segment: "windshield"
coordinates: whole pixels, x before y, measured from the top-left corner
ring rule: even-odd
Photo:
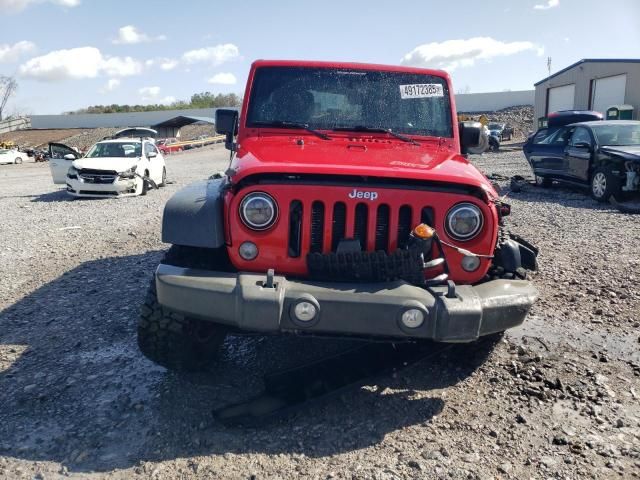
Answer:
[[[107,142],[103,143],[97,143],[87,153],[86,157],[90,158],[107,157],[137,157],[141,156],[141,146],[140,142]]]
[[[247,122],[248,127],[268,126],[272,122],[274,127],[287,128],[281,122],[302,124],[315,129],[345,129],[359,127],[378,128],[407,134],[446,137],[453,137],[448,87],[444,78],[430,75],[396,72],[350,70],[340,69],[297,67],[263,67],[256,70],[251,94]]]
[[[636,124],[604,125],[593,126],[592,128],[597,140],[598,144],[603,145],[619,146],[626,145],[640,145],[640,123]]]
[[[488,126],[489,130],[500,130],[503,128],[502,124],[498,123],[489,123]]]

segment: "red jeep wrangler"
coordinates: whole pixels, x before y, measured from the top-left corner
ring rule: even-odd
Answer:
[[[227,333],[289,333],[386,339],[390,341],[428,339],[445,342],[469,342],[523,323],[537,293],[525,277],[525,269],[535,270],[537,249],[504,229],[503,218],[509,211],[487,179],[461,155],[483,141],[480,123],[457,123],[451,78],[443,71],[365,64],[286,61],[257,61],[252,65],[241,110],[216,110],[216,130],[226,136],[232,159],[226,173],[186,187],[169,200],[163,214],[162,240],[172,246],[157,269],[142,311],[138,331],[139,346],[146,356],[167,368],[187,370],[202,368],[212,359]]]

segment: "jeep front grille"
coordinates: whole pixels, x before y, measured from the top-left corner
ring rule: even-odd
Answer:
[[[363,202],[348,206],[343,202],[328,203],[318,200],[311,202],[310,211],[305,211],[302,202],[295,200],[289,204],[289,257],[298,258],[305,249],[302,243],[303,238],[309,238],[308,253],[335,252],[340,241],[344,239],[357,239],[363,251],[381,251],[390,252],[394,246],[401,249],[405,246],[412,228],[413,206],[403,205],[393,211],[388,204],[368,204]],[[421,210],[421,221],[433,225],[433,208],[426,206]],[[308,235],[302,235],[305,215],[311,215]],[[330,239],[330,248],[327,248],[328,242]]]
[[[374,185],[353,179],[352,183],[335,176],[326,179],[326,183],[316,183],[302,179],[268,179],[239,190],[228,199],[228,252],[233,266],[240,271],[265,272],[269,269],[275,269],[276,273],[303,278],[310,278],[309,257],[320,254],[332,260],[342,239],[358,239],[362,253],[375,255],[378,260],[360,255],[359,259],[372,265],[379,265],[378,252],[384,252],[391,258],[398,260],[394,252],[406,245],[411,229],[422,222],[433,226],[444,241],[457,243],[448,237],[444,224],[446,212],[454,205],[464,200],[472,202],[482,210],[485,220],[482,234],[463,245],[477,254],[492,255],[497,237],[494,233],[496,219],[490,205],[474,196],[461,187],[453,188],[435,185],[399,184]],[[278,219],[268,231],[255,231],[247,228],[240,218],[240,203],[247,193],[265,191],[277,201],[279,209]],[[450,248],[446,253],[453,280],[469,283],[478,282],[486,273],[487,268],[481,268],[474,272],[465,272],[460,265],[462,254]],[[238,248],[245,241],[253,241],[259,247],[259,255],[253,260],[245,260],[239,254]],[[334,273],[342,275],[343,270],[338,269]],[[336,261],[340,262],[340,255],[336,255]],[[362,196],[354,198],[360,191]]]

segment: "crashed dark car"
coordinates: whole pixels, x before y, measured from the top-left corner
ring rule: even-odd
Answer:
[[[490,122],[487,126],[490,132],[490,135],[497,137],[501,141],[506,141],[511,140],[514,132],[514,128],[504,123],[494,122]]]
[[[530,133],[528,137],[529,140],[533,139],[536,141],[540,141],[556,132],[560,128],[573,123],[603,120],[603,116],[600,112],[587,110],[566,110],[549,113],[546,119],[544,126],[540,128],[534,133]]]
[[[549,136],[534,136],[525,143],[523,150],[536,178],[536,183],[545,187],[550,186],[553,180],[582,185],[589,185],[592,198],[602,202],[608,201],[612,196],[618,200],[630,193],[640,191],[640,121],[614,120],[616,121],[594,121],[575,123],[556,128]]]

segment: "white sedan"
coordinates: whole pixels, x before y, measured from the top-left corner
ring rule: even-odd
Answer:
[[[28,155],[19,151],[14,149],[0,149],[0,164],[21,164]]]
[[[145,195],[150,186],[157,187],[165,186],[166,180],[166,171],[164,159],[156,147],[152,137],[142,135],[157,134],[154,130],[140,128],[126,129],[117,133],[110,139],[101,141],[92,146],[84,157],[70,147],[57,143],[49,143],[50,167],[55,184],[65,184],[67,193],[75,197],[107,198],[129,196]]]

